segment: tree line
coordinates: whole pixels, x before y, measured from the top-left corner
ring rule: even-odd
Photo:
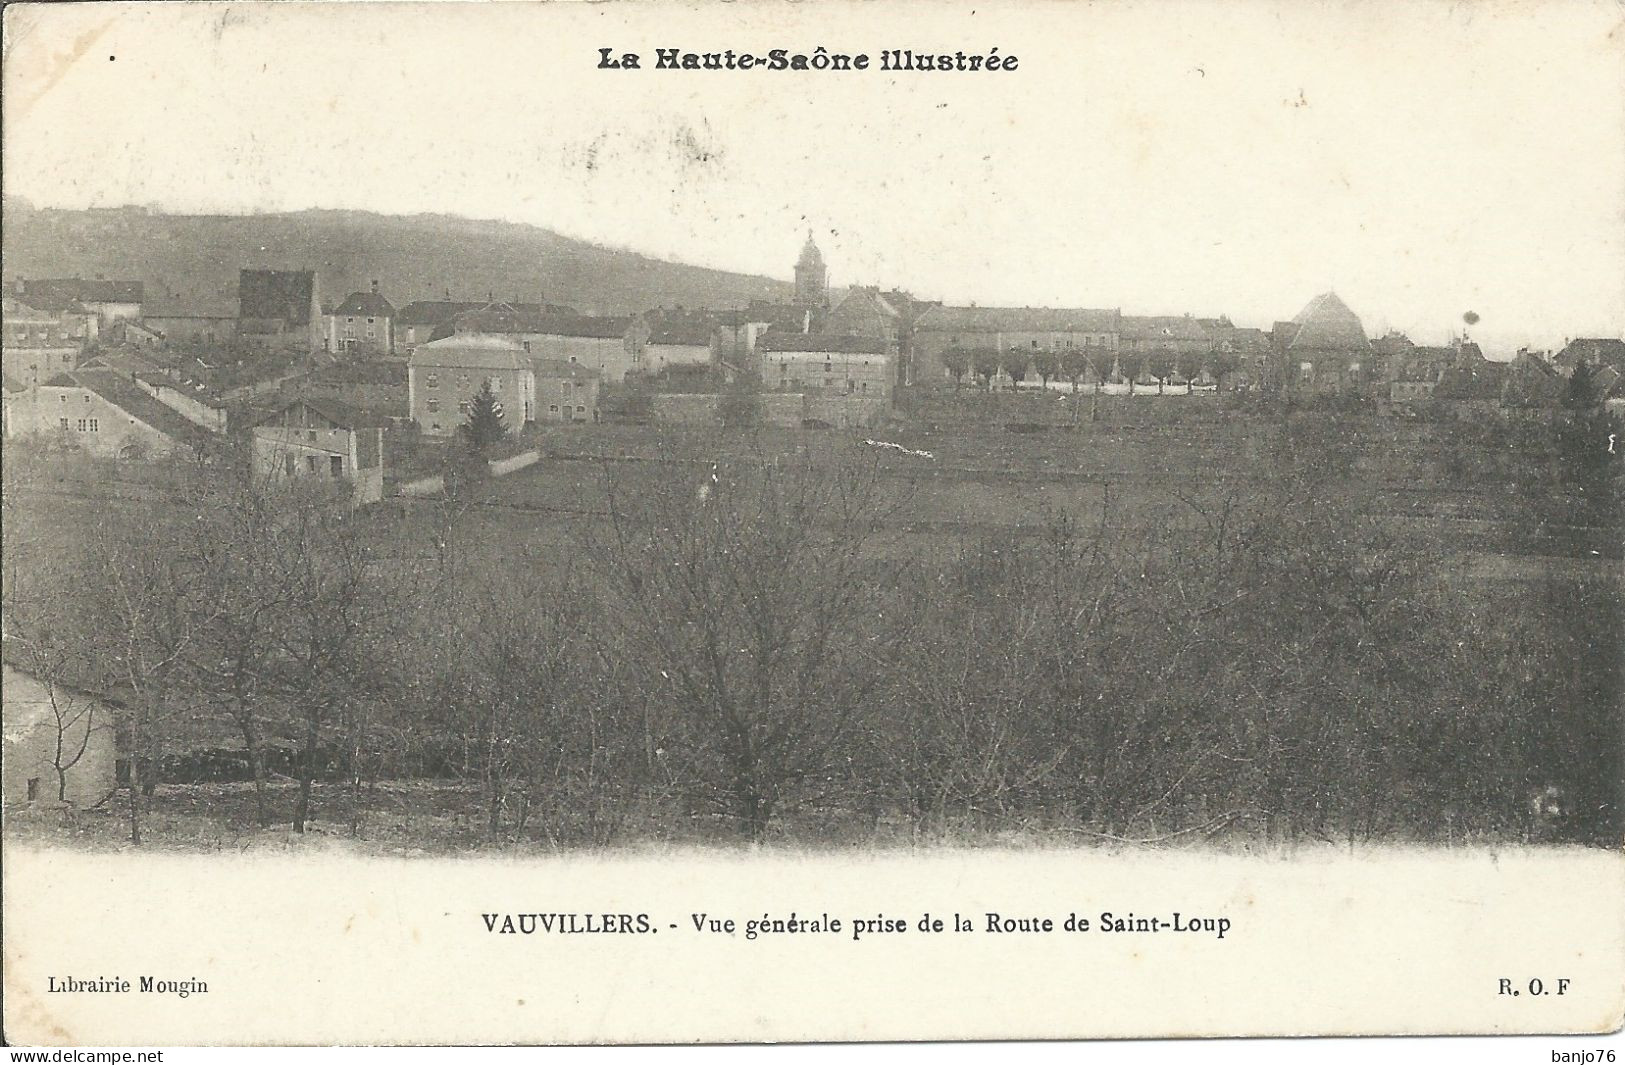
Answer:
[[[319,798],[357,825],[366,789],[385,779],[460,780],[488,838],[598,845],[682,817],[730,827],[749,840],[834,817],[942,834],[1023,825],[1082,838],[1153,841],[1240,831],[1277,839],[1517,839],[1536,831],[1601,843],[1619,836],[1622,606],[1617,583],[1554,577],[1509,604],[1454,577],[1446,535],[1389,521],[1352,470],[1360,442],[1350,420],[1317,415],[1282,420],[1256,483],[1175,490],[1154,513],[1120,506],[1105,489],[1097,507],[991,533],[921,531],[908,516],[912,479],[882,469],[873,452],[708,466],[636,481],[612,461],[601,465],[602,512],[538,554],[481,545],[476,493],[358,511],[332,492],[257,484],[231,466],[190,466],[166,506],[117,510],[71,551],[36,545],[7,568],[7,633],[48,652],[33,665],[107,696],[132,761],[126,797],[132,839],[164,759],[227,732],[246,761],[262,824],[279,817],[303,831]],[[1573,474],[1591,507],[1617,491],[1618,463]],[[1531,822],[1531,795],[1558,792],[1564,814],[1552,825]],[[293,789],[271,787],[275,764],[291,769]]]

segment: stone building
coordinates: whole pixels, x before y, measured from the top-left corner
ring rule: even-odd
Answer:
[[[95,317],[103,328],[122,320],[140,320],[143,316],[144,287],[142,282],[109,280],[99,277],[94,279],[68,278],[17,281],[14,286],[16,297],[31,306],[50,313],[62,313],[78,310]]]
[[[481,334],[460,334],[417,346],[409,358],[407,386],[410,417],[426,435],[451,436],[466,419],[469,403],[487,381],[504,409],[505,420],[512,432],[535,420],[535,398],[531,356],[519,341],[505,336]]]
[[[55,376],[36,388],[6,393],[5,430],[8,438],[28,438],[53,442],[93,456],[126,459],[155,458],[184,447],[203,449],[214,435],[146,391],[128,376],[110,369],[81,369]]]
[[[621,382],[629,371],[640,368],[650,332],[649,324],[641,318],[540,313],[493,306],[461,315],[456,320],[454,338],[473,336],[499,337],[517,344],[523,354],[536,358],[555,359],[578,364],[597,371],[603,381]]]
[[[373,280],[369,292],[352,292],[327,318],[326,350],[337,353],[380,355],[392,354],[395,349],[394,323],[397,310],[380,294],[378,281]]]
[[[252,342],[309,353],[321,350],[323,345],[322,313],[316,272],[311,270],[278,270],[244,269],[239,272],[237,332],[239,336]]]
[[[46,312],[15,299],[5,298],[0,304],[0,316],[3,320],[3,332],[0,336],[0,369],[8,379],[23,387],[32,387],[77,365],[85,345],[92,336],[92,325],[81,318]]]
[[[332,400],[302,398],[287,404],[254,424],[252,431],[255,482],[266,486],[313,480],[342,480],[351,485],[352,501],[357,505],[380,501],[383,494],[385,424],[382,420]]]
[[[1122,315],[1115,309],[1092,309],[949,306],[936,305],[923,311],[913,325],[911,345],[912,381],[920,384],[952,380],[941,356],[949,348],[996,351],[1057,352],[1081,348],[1105,363],[1115,358],[1119,345]]]
[[[809,229],[807,238],[794,268],[794,304],[807,307],[826,307],[829,303],[827,269],[824,259]]]
[[[1275,359],[1275,383],[1286,390],[1296,392],[1358,392],[1374,386],[1386,393],[1389,372],[1371,345],[1359,319],[1335,293],[1329,292],[1314,297],[1290,322],[1276,322],[1271,332]]]
[[[536,359],[532,361],[537,422],[595,422],[598,417],[599,376],[596,371],[578,364],[556,359]]]
[[[763,387],[770,390],[807,393],[817,392],[864,396],[879,400],[889,399],[894,385],[894,352],[888,341],[878,338],[829,334],[784,334],[769,332],[762,336],[759,344]]]
[[[113,708],[102,698],[83,690],[39,678],[9,665],[0,665],[0,706],[3,710],[3,761],[0,770],[5,807],[64,802],[79,806],[93,806],[108,797],[118,786],[120,772],[117,724]]]

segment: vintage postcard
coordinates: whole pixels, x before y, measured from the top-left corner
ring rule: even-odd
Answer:
[[[1531,1061],[1607,1063],[1625,1006],[1625,11],[1615,2],[1123,2],[12,3],[4,11],[3,896],[5,1041],[47,1047],[746,1043],[1542,1034]]]

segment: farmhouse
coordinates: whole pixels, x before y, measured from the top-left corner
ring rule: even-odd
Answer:
[[[353,485],[352,499],[355,504],[375,503],[383,497],[384,421],[331,400],[299,399],[287,404],[253,426],[253,465],[258,482],[265,484],[287,483],[296,479],[341,479]]]
[[[535,359],[533,365],[537,421],[589,422],[597,420],[599,377],[596,371],[578,364],[554,359]]]
[[[761,337],[762,382],[765,388],[793,392],[819,392],[863,396],[883,401],[891,395],[893,354],[891,346],[885,339],[825,334],[782,334],[770,332]]]
[[[212,434],[150,394],[128,377],[107,368],[60,373],[37,388],[7,395],[6,430],[8,437],[29,437],[52,440],[94,456],[130,459],[158,457],[182,447],[204,448]]]

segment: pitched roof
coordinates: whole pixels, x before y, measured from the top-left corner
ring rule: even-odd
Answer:
[[[1335,293],[1327,292],[1313,298],[1292,321],[1298,328],[1288,345],[1288,350],[1369,351],[1370,346],[1359,319]]]
[[[560,359],[536,358],[532,363],[533,371],[538,378],[597,379],[600,375],[598,370]]]
[[[439,367],[481,369],[525,369],[527,365],[526,354],[520,344],[501,336],[476,334],[458,334],[453,336],[417,346],[410,357],[408,365],[416,367]]]
[[[400,360],[369,359],[341,362],[319,369],[309,376],[309,380],[318,384],[350,384],[397,385],[404,388],[407,380],[406,364]]]
[[[1121,313],[1114,309],[1092,309],[935,306],[920,316],[915,326],[917,330],[927,332],[1112,332],[1119,328]]]
[[[709,346],[713,336],[713,329],[709,325],[696,324],[674,325],[655,329],[650,335],[648,344],[683,346]]]
[[[87,389],[150,427],[179,442],[191,444],[210,439],[210,433],[151,396],[117,371],[105,369],[71,371],[58,375],[45,382],[46,387],[79,387]]]
[[[143,283],[139,281],[112,281],[100,279],[60,278],[56,279],[19,280],[16,287],[19,295],[31,305],[53,311],[68,309],[74,304],[93,303],[141,303],[143,299]]]
[[[1124,338],[1154,340],[1206,341],[1210,336],[1197,319],[1184,316],[1125,316],[1120,317],[1119,331]]]
[[[457,316],[457,327],[461,330],[488,333],[551,335],[606,339],[624,337],[633,320],[625,317],[601,317],[539,313],[492,309],[484,309]]]
[[[0,314],[6,322],[56,323],[60,320],[58,316],[17,299],[7,296],[0,300]]]
[[[183,318],[233,319],[238,316],[238,306],[227,298],[215,296],[188,297],[160,296],[143,304],[143,319]]]
[[[386,317],[394,317],[396,313],[395,308],[377,291],[363,292],[357,291],[350,294],[332,313],[336,315]]]
[[[1579,362],[1583,361],[1594,366],[1609,365],[1625,369],[1625,340],[1613,338],[1578,338],[1569,342],[1555,357],[1555,361],[1566,369],[1570,369]]]
[[[301,397],[282,404],[274,409],[257,414],[249,424],[253,427],[260,427],[272,419],[302,406],[315,412],[339,428],[350,430],[365,428],[384,428],[390,425],[390,418],[362,407],[325,397]]]
[[[749,303],[744,315],[745,321],[765,323],[776,329],[801,332],[807,330],[809,321],[817,321],[817,315],[813,309],[800,305],[754,300]]]
[[[309,325],[315,286],[315,272],[308,270],[285,271],[277,270],[242,269],[239,273],[239,319],[269,321],[280,320],[295,325]]]
[[[399,325],[435,325],[450,322],[459,315],[486,305],[482,303],[455,301],[413,301],[399,310],[397,320]]]
[[[832,334],[779,333],[770,331],[761,336],[758,347],[763,351],[885,355],[888,349],[888,342],[881,338]]]
[[[1486,363],[1450,367],[1443,371],[1432,394],[1435,398],[1451,400],[1498,400],[1506,380],[1508,364],[1485,362]]]

